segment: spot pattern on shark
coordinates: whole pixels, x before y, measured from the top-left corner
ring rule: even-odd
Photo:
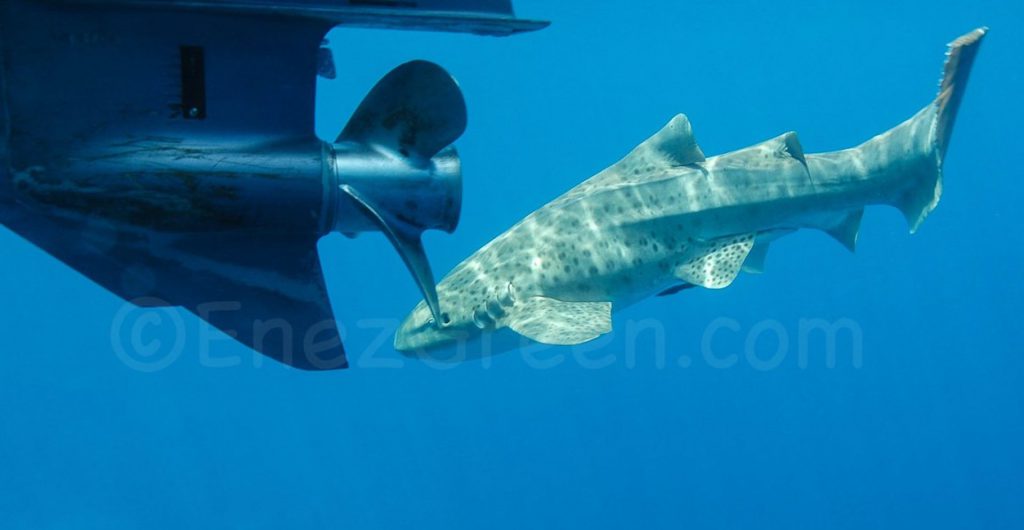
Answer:
[[[395,348],[411,355],[430,355],[432,351],[486,339],[489,354],[530,343],[522,338],[545,344],[568,345],[586,342],[612,330],[611,311],[658,293],[681,290],[678,283],[716,289],[728,287],[742,270],[759,273],[771,241],[803,227],[822,230],[853,251],[865,205],[891,205],[902,211],[913,233],[937,204],[941,191],[941,167],[955,116],[976,52],[987,30],[982,27],[951,42],[938,97],[908,120],[854,148],[806,156],[796,134],[792,131],[751,147],[705,159],[687,117],[681,114],[619,161],[535,211],[458,265],[437,285],[443,321],[435,323],[423,302],[408,315],[396,335]]]

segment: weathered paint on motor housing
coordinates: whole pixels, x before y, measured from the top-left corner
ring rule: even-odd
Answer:
[[[335,24],[505,34],[542,27],[546,24],[515,19],[508,1],[429,0],[408,8],[342,1],[190,0],[9,0],[0,5],[0,222],[115,293],[140,305],[181,305],[260,352],[302,369],[333,369],[347,365],[317,256],[316,241],[329,231],[383,230],[392,240],[429,297],[434,282],[418,238],[423,229],[454,230],[462,200],[458,156],[449,145],[465,128],[465,106],[456,83],[438,66],[418,61],[396,68],[372,92],[337,142],[324,142],[313,134],[316,74],[330,74],[335,67],[322,38]]]

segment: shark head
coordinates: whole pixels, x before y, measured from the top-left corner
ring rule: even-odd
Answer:
[[[441,321],[437,322],[433,317],[428,305],[422,301],[408,314],[396,333],[394,343],[395,349],[407,356],[445,360],[461,360],[480,357],[514,348],[519,343],[507,341],[506,333],[494,333],[502,330],[515,304],[515,296],[511,284],[484,290],[475,284],[474,295],[468,295],[466,291],[457,287],[451,288],[450,282],[444,281],[437,286],[441,305]]]
[[[421,356],[445,347],[456,345],[458,342],[470,339],[475,328],[470,322],[453,319],[451,311],[441,311],[441,323],[435,320],[427,304],[421,301],[407,316],[400,326],[395,336],[394,345],[395,349],[404,354],[412,356]]]

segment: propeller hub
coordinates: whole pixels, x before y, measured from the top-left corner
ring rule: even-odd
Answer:
[[[429,160],[420,163],[368,146],[351,142],[341,142],[329,146],[327,160],[328,182],[333,182],[332,190],[337,190],[342,184],[358,190],[364,200],[372,203],[376,212],[368,212],[364,205],[347,193],[336,193],[333,205],[328,205],[330,230],[348,234],[380,229],[378,216],[382,215],[411,229],[420,232],[430,229],[442,230],[449,233],[455,230],[460,217],[462,194],[461,170],[459,156],[453,147],[446,148]]]

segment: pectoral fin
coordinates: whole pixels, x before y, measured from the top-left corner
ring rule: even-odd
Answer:
[[[686,282],[708,288],[717,289],[726,287],[731,284],[740,271],[742,266],[753,246],[754,240],[754,234],[743,235],[720,239],[704,243],[705,247],[698,249],[696,256],[676,269],[676,276]]]
[[[541,296],[533,296],[516,304],[515,309],[509,316],[506,325],[517,333],[537,342],[553,345],[571,345],[586,342],[611,331],[611,302],[567,302]]]

